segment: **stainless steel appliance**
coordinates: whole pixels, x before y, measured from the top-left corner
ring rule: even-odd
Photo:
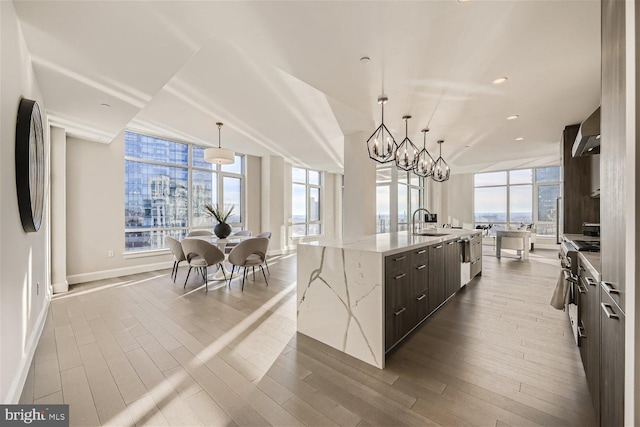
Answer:
[[[578,313],[576,289],[578,281],[578,248],[570,241],[563,241],[560,246],[560,250],[558,254],[563,270],[563,276],[569,289],[569,298],[565,308],[568,314],[576,345],[579,343],[578,324]]]

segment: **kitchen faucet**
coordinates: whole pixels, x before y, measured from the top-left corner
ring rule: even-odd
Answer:
[[[412,219],[411,228],[412,234],[416,234],[415,226],[415,222],[416,214],[420,211],[424,211],[430,215],[431,215],[431,213],[428,209],[424,208],[419,208],[415,210],[412,215]]]

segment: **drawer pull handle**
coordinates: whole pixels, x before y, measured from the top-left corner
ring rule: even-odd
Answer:
[[[578,291],[580,294],[584,294],[586,293],[586,289],[582,286],[579,283],[577,286]]]
[[[446,244],[451,245],[457,242],[454,241],[449,242]]]
[[[585,279],[587,283],[588,284],[592,286],[596,286],[596,281],[591,277],[586,277],[586,279]]]
[[[584,327],[580,326],[578,328],[578,334],[581,339],[586,339],[587,337],[584,331]]]
[[[602,309],[605,313],[608,318],[618,319],[619,318],[617,314],[614,313],[610,305],[609,304],[601,303],[601,307]]]
[[[435,249],[439,249],[443,247],[443,245],[439,245],[435,246]]]
[[[423,294],[418,297],[417,298],[418,301],[420,301],[426,298],[426,296],[427,295]]]
[[[399,275],[394,278],[396,280],[400,279],[406,276],[406,273],[403,273]]]
[[[603,281],[601,283],[603,287],[608,294],[618,294],[620,293],[618,289],[615,289],[611,283],[609,282]]]
[[[426,265],[423,264],[423,265],[418,266],[417,269],[418,270],[420,270],[426,268]]]
[[[406,257],[407,256],[403,256],[395,258],[392,260],[396,261],[400,261],[405,259]]]
[[[418,250],[417,254],[423,254],[427,251],[424,249],[423,249],[419,251]]]
[[[402,308],[396,312],[394,312],[394,315],[397,316],[404,312],[405,310],[406,312],[406,308],[404,307]]]

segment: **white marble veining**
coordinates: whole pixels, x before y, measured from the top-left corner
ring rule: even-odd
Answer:
[[[298,331],[379,368],[384,368],[384,333],[382,269],[382,256],[378,253],[338,248],[309,245],[299,245],[298,249],[297,280],[297,298],[298,302],[297,325]]]

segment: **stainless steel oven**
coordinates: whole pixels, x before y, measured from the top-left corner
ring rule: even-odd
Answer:
[[[563,270],[563,275],[569,290],[569,298],[565,308],[568,314],[575,341],[577,345],[579,344],[578,323],[577,289],[578,277],[578,248],[569,241],[563,241],[560,245],[560,250],[558,254]]]

